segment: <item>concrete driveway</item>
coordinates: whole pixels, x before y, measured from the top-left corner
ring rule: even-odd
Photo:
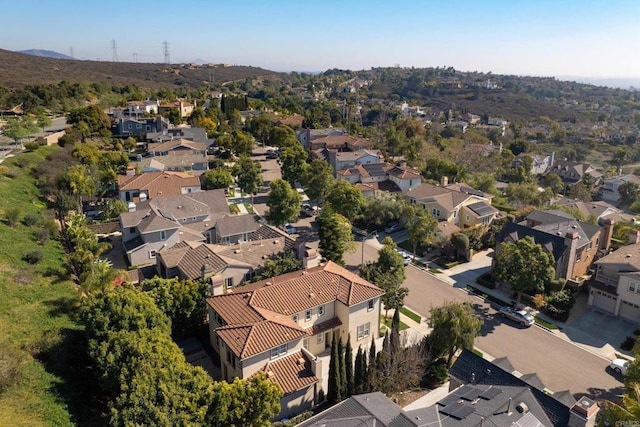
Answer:
[[[579,294],[572,310],[572,314],[568,321],[563,325],[561,325],[561,330],[570,340],[579,345],[584,345],[599,349],[609,358],[615,358],[615,352],[631,356],[631,352],[622,350],[620,346],[626,337],[633,336],[634,330],[638,327],[637,323],[622,318],[618,318],[602,311],[587,306],[587,300],[588,296],[585,294]]]

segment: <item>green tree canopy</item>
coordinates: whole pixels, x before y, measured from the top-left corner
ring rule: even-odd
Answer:
[[[406,204],[403,210],[402,223],[407,233],[408,242],[412,245],[414,256],[416,255],[418,245],[428,245],[431,241],[432,237],[436,231],[438,226],[438,222],[436,218],[431,215],[424,209],[418,207],[414,204]]]
[[[261,274],[257,278],[257,280],[261,280],[281,275],[290,272],[296,271],[302,269],[302,263],[296,258],[292,254],[288,253],[264,260],[264,268]]]
[[[441,358],[446,358],[447,367],[450,367],[454,356],[457,351],[461,349],[473,349],[474,341],[482,326],[483,322],[481,318],[475,314],[474,310],[471,304],[467,302],[462,303],[454,302],[447,302],[444,306],[440,307],[431,308],[430,313],[429,325],[433,330],[425,339],[430,353],[429,358],[434,361]]]
[[[630,206],[640,198],[640,185],[632,181],[628,181],[621,184],[618,188],[618,192],[620,196],[619,201],[619,205],[627,207]]]
[[[232,170],[233,175],[236,176],[238,185],[242,191],[251,194],[255,194],[263,182],[261,171],[261,166],[259,162],[255,162],[248,156],[240,156],[236,162]]]
[[[333,169],[329,163],[320,159],[314,159],[304,171],[301,177],[301,181],[306,194],[312,200],[317,200],[325,198],[334,181],[333,173]]]
[[[222,167],[220,168],[212,169],[205,172],[202,177],[203,182],[203,186],[205,190],[219,189],[226,189],[230,187],[234,184],[234,179],[231,170]]]
[[[545,283],[553,279],[555,275],[553,255],[543,249],[540,244],[536,244],[529,235],[513,243],[504,242],[500,245],[498,250],[495,255],[496,265],[493,271],[494,277],[499,281],[511,284],[513,291],[517,292],[517,303],[519,304],[523,292],[531,290],[542,290]]]
[[[344,217],[334,211],[332,205],[326,204],[317,219],[319,238],[319,253],[326,259],[334,262],[340,265],[344,265],[344,252],[349,248],[349,244],[353,239],[351,222]]]
[[[281,150],[280,159],[281,163],[282,177],[294,188],[296,181],[301,181],[308,166],[306,162],[308,156],[306,151],[298,141],[295,141],[295,143],[290,145],[284,146]]]
[[[263,374],[259,374],[248,380],[234,379],[233,383],[219,382],[215,383],[212,403],[209,406],[208,420],[210,425],[217,426],[248,426],[265,427],[270,425],[270,420],[280,413],[280,399],[283,394],[279,386],[270,380]]]
[[[270,191],[267,203],[269,210],[266,216],[267,220],[277,226],[282,226],[287,222],[292,221],[298,217],[300,210],[300,205],[303,199],[298,192],[286,181],[282,179],[276,179],[270,182]]]
[[[330,203],[335,211],[352,221],[360,214],[364,200],[362,193],[356,186],[345,180],[337,180],[329,190],[326,201]]]
[[[401,254],[397,251],[397,247],[395,243],[390,237],[386,237],[383,242],[383,247],[378,250],[378,261],[361,266],[361,276],[379,287],[386,292],[381,298],[387,312],[391,309],[398,309],[402,307],[404,303],[404,299],[408,294],[408,289],[401,286],[406,278],[404,260]]]

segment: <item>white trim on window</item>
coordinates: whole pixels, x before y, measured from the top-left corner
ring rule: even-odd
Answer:
[[[318,307],[318,317],[322,317],[325,313],[325,306],[323,305]]]
[[[361,340],[369,336],[370,334],[370,321],[366,323],[358,326],[357,329],[357,340]]]

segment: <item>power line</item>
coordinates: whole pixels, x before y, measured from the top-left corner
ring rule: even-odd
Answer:
[[[114,62],[118,62],[117,48],[117,44],[116,40],[112,40],[111,42],[112,50],[112,61]]]

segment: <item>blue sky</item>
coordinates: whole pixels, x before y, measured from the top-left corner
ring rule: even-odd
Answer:
[[[321,71],[331,68],[359,70],[380,66],[430,67],[452,66],[459,70],[542,76],[640,77],[640,0],[461,0],[448,2],[432,0],[342,0],[233,0],[112,1],[82,0],[0,0],[0,48],[11,50],[40,49],[52,50],[82,59],[112,60],[112,40],[116,40],[118,60],[132,62],[136,53],[139,62],[164,62],[163,42],[168,41],[171,62],[187,62],[199,59],[210,62],[257,66],[278,71]]]

